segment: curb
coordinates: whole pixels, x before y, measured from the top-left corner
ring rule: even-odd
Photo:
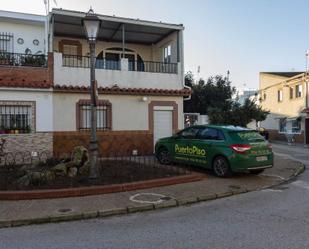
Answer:
[[[245,188],[235,190],[231,191],[220,192],[215,194],[208,194],[203,196],[191,197],[183,199],[172,199],[168,201],[157,204],[150,204],[138,206],[129,206],[125,208],[118,208],[107,210],[100,210],[91,212],[83,213],[79,213],[63,215],[42,217],[40,218],[15,220],[9,221],[0,221],[0,228],[16,227],[20,226],[35,225],[47,223],[55,223],[73,221],[108,217],[113,216],[117,216],[126,214],[130,214],[138,212],[143,212],[155,210],[165,209],[175,207],[191,205],[197,203],[223,198],[246,193],[265,189],[280,185],[289,181],[296,177],[305,171],[305,167],[302,163],[297,169],[295,169],[292,175],[286,179],[274,184],[260,188],[249,190]]]
[[[196,173],[191,173],[193,174],[172,177],[168,178],[162,178],[150,180],[140,181],[128,183],[109,185],[72,188],[47,190],[40,190],[18,191],[0,191],[0,200],[18,200],[41,199],[61,198],[70,197],[79,197],[84,196],[104,194],[120,192],[125,192],[135,190],[145,189],[185,183],[197,181],[201,180],[206,177],[204,174]]]

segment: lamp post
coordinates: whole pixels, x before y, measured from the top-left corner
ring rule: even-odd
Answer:
[[[90,53],[90,84],[91,106],[91,129],[90,145],[89,149],[90,151],[89,155],[90,165],[89,179],[97,179],[98,177],[97,164],[98,150],[97,133],[96,135],[97,123],[97,98],[98,96],[96,83],[95,78],[95,45],[100,25],[101,22],[98,17],[91,8],[83,19],[83,24],[87,37],[89,45]]]

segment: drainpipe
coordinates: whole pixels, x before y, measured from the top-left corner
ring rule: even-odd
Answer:
[[[178,39],[180,56],[181,68],[181,72],[180,72],[182,76],[182,84],[184,88],[189,90],[190,91],[191,91],[191,87],[185,85],[184,72],[184,45],[183,30],[182,30],[178,32]],[[191,100],[191,95],[188,97],[184,98],[184,102],[185,101]]]

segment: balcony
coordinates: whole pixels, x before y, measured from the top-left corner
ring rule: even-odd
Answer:
[[[181,72],[181,63],[170,63],[146,61],[130,61],[125,58],[119,60],[109,60],[105,58],[96,60],[96,78],[98,83],[98,87],[112,87],[115,85],[122,88],[147,88],[170,89],[183,89],[182,81],[183,79]],[[89,86],[90,68],[90,58],[86,56],[78,56],[64,55],[60,53],[54,53],[54,84],[62,86]]]
[[[47,67],[47,56],[45,55],[37,55],[27,54],[13,53],[1,52],[0,55],[0,66],[14,66],[19,67],[23,66],[30,67]]]
[[[180,24],[172,24],[111,16],[101,15],[97,15],[102,22],[98,33],[95,52],[96,58],[96,78],[98,83],[98,87],[112,87],[116,85],[121,88],[136,88],[179,89],[183,88],[184,69],[183,54],[183,33],[184,27]],[[51,18],[52,20],[50,47],[50,51],[54,51],[54,84],[62,86],[89,86],[90,67],[89,47],[84,30],[81,24],[86,13],[70,11],[61,9],[53,9]]]
[[[48,88],[52,87],[53,83],[53,54],[49,52],[48,56],[42,55],[34,55],[14,53],[8,53],[0,52],[0,87],[16,87],[39,88]]]

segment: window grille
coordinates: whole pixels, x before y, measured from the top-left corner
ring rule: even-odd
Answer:
[[[0,127],[1,133],[27,133],[31,132],[31,126],[32,114],[31,106],[11,105],[1,105],[0,108]]]

